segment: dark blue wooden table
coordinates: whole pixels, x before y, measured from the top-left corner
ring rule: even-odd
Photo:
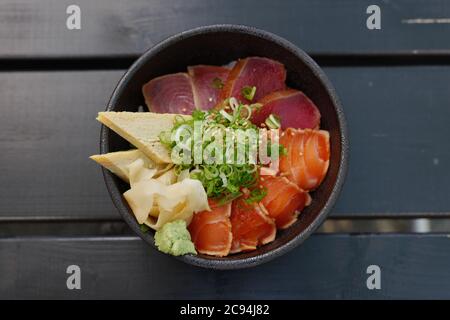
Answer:
[[[159,0],[97,1],[77,0],[81,13],[81,30],[68,30],[66,9],[72,1],[2,1],[0,6],[0,298],[113,298],[164,299],[197,298],[220,299],[230,298],[275,299],[359,298],[368,299],[405,298],[450,298],[450,244],[448,219],[450,212],[450,2],[443,0],[390,1],[332,0],[304,1],[241,0],[191,1]],[[115,85],[128,66],[147,48],[168,36],[189,28],[214,23],[234,23],[252,25],[275,33],[291,41],[312,55],[330,77],[344,105],[350,131],[350,166],[346,184],[337,205],[324,227],[300,247],[272,262],[255,268],[235,271],[210,271],[189,266],[153,250],[136,237],[121,220],[108,196],[99,167],[87,158],[97,152],[100,126],[94,119],[98,111],[103,110]],[[381,11],[381,30],[371,30],[366,27],[367,6],[377,4]],[[71,265],[78,265],[82,273],[80,290],[68,290],[66,269]],[[367,267],[378,265],[381,271],[381,289],[368,290]],[[402,223],[413,227],[399,228]]]

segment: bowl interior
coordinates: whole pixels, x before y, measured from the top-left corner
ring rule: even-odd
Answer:
[[[247,266],[252,263],[260,263],[271,258],[269,253],[293,242],[299,243],[311,233],[318,223],[325,217],[334,201],[330,196],[335,188],[340,188],[341,181],[337,181],[341,167],[344,130],[337,100],[323,73],[307,55],[287,42],[268,33],[248,28],[221,27],[200,29],[194,32],[188,32],[169,39],[146,52],[130,69],[118,85],[111,99],[108,110],[113,111],[137,111],[139,106],[143,106],[147,110],[141,91],[142,86],[152,78],[162,75],[177,72],[185,72],[187,66],[199,64],[225,65],[234,60],[250,56],[260,56],[277,60],[285,65],[287,72],[287,86],[301,90],[315,102],[321,113],[321,128],[330,132],[331,152],[329,172],[320,187],[312,193],[313,200],[311,205],[304,210],[295,224],[286,230],[278,232],[276,240],[252,252],[233,255],[223,258],[216,258],[204,255],[185,257],[181,259],[196,265],[218,268],[233,268]],[[121,195],[129,186],[105,170],[106,181],[114,202],[125,219],[142,238],[153,245],[153,235],[150,231],[147,235],[142,233],[129,208]],[[129,143],[107,128],[103,128],[102,141],[102,152],[110,152],[129,149]]]

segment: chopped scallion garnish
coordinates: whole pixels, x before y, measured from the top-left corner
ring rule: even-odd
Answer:
[[[237,158],[238,148],[242,148],[242,144],[236,141],[231,145],[231,151],[228,147],[223,149],[224,155],[218,155],[214,154],[213,157],[223,157],[223,163],[206,164],[206,163],[179,164],[175,166],[175,171],[177,175],[185,170],[189,170],[190,178],[199,180],[202,184],[208,196],[224,203],[228,202],[242,195],[242,190],[247,189],[251,191],[248,202],[255,201],[263,197],[264,193],[257,187],[259,179],[259,165],[253,164],[238,164],[234,162]],[[193,111],[192,118],[176,117],[174,123],[174,127],[170,130],[162,132],[159,136],[160,141],[171,150],[174,147],[176,142],[171,140],[186,133],[185,132],[194,130],[194,122],[199,120],[203,121],[202,129],[202,150],[213,144],[221,142],[217,138],[221,136],[225,137],[227,132],[231,130],[243,130],[252,129],[256,130],[257,126],[250,121],[252,113],[258,105],[255,105],[255,107],[240,103],[234,98],[229,98],[226,102],[226,107],[220,110],[214,109],[206,111],[198,110]],[[249,152],[249,141],[245,140],[244,148],[246,153]],[[233,154],[232,162],[225,161],[230,154]],[[237,139],[233,134],[231,139]]]
[[[141,224],[140,226],[140,230],[144,233],[148,232],[150,229],[146,224]]]
[[[265,121],[265,125],[266,124],[268,128],[273,129],[279,129],[281,126],[280,118],[277,116],[273,114],[270,114]]]
[[[255,86],[249,87],[251,86],[244,86],[241,91],[242,96],[246,99],[250,101],[252,101],[255,95],[256,91],[256,87]]]
[[[216,89],[222,89],[224,85],[222,80],[220,78],[216,77],[217,78],[214,78],[212,82],[212,86]]]
[[[287,149],[286,147],[280,144],[279,145],[279,155],[282,156],[286,156],[288,154]]]
[[[171,132],[169,131],[162,131],[158,136],[161,143],[166,146],[170,148],[172,145],[171,136]]]
[[[246,202],[250,204],[251,203],[255,203],[259,202],[266,196],[267,192],[268,191],[264,188],[255,188],[251,190],[249,196],[245,201]]]
[[[244,194],[241,192],[237,192],[235,193],[231,193],[219,199],[218,204],[220,206],[228,203],[238,198]]]

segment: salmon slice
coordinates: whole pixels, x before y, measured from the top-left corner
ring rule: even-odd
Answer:
[[[279,164],[282,175],[287,177],[287,178],[295,183],[298,181],[303,181],[302,186],[305,187],[313,187],[317,182],[315,177],[310,177],[305,167],[304,161],[302,161],[302,158],[295,157],[292,155],[304,155],[303,147],[303,143],[304,135],[297,135],[297,129],[289,128],[283,132],[280,138],[279,143],[285,147],[288,152],[286,156],[281,156]]]
[[[232,227],[230,221],[231,207],[231,203],[220,206],[211,201],[210,200],[209,204],[212,211],[204,211],[196,213],[188,227],[193,242],[197,251],[203,254],[211,255],[221,257],[225,256],[229,254],[232,242]]]
[[[282,132],[279,138],[279,144],[283,146],[286,150],[287,151],[292,149],[292,143],[294,139],[292,138],[295,134],[295,130],[291,128],[286,129],[288,130]],[[286,176],[290,176],[292,175],[291,168],[292,167],[290,153],[288,152],[286,156],[281,155],[279,159],[279,170]],[[290,181],[293,177],[289,177]]]
[[[329,132],[322,130],[310,130],[312,129],[298,130],[289,127],[282,135],[279,142],[287,149],[287,155],[280,157],[280,172],[303,190],[309,191],[317,188],[325,177],[329,166],[330,151]]]
[[[191,79],[187,73],[176,73],[174,74],[170,74],[155,78],[144,85],[142,89],[145,101],[147,106],[150,111],[158,113],[189,114],[195,109],[193,90],[192,86]]]
[[[272,218],[269,217],[264,206],[256,203],[252,204],[248,204],[241,198],[233,201],[232,210],[230,221],[231,221],[233,238],[230,252],[235,253],[243,251],[248,251],[255,250],[258,245],[266,244],[274,240],[276,235],[276,226]]]
[[[260,184],[266,189],[267,193],[261,202],[267,210],[269,216],[273,218],[276,224],[278,229],[284,229],[290,226],[296,221],[299,214],[305,207],[311,203],[311,198],[307,192],[300,189],[297,185],[290,181],[285,177],[261,177],[261,181]]]
[[[304,156],[305,163],[311,175],[318,177],[322,177],[322,179],[319,179],[319,183],[321,182],[328,168],[329,162],[329,132],[321,130],[317,133],[314,131],[307,131],[306,133],[308,137],[304,146],[305,149]]]
[[[284,65],[276,61],[267,58],[255,57],[250,57],[238,60],[230,72],[219,96],[219,102],[230,97],[234,97],[240,101],[246,103],[251,102],[242,95],[242,89],[247,86],[256,86],[256,91],[252,101],[256,102],[263,97],[268,94],[275,91],[281,90],[285,88],[286,72]]]
[[[307,138],[305,134],[298,134],[298,130],[296,135],[294,135],[292,145],[292,151],[290,154],[291,160],[291,169],[293,181],[301,182],[301,184],[297,184],[306,190],[314,189],[318,185],[319,181],[318,177],[310,174],[304,160],[305,152],[305,142]]]
[[[212,108],[218,103],[217,99],[221,89],[221,85],[225,82],[230,71],[228,68],[218,66],[200,65],[188,67],[188,72],[192,80],[195,104],[200,109],[207,110]]]
[[[259,110],[252,115],[252,122],[257,125],[261,125],[272,113],[280,118],[280,120],[283,131],[289,127],[302,129],[309,128],[313,129],[319,127],[321,115],[317,107],[303,92],[292,89],[287,89],[271,93],[258,101],[262,106]]]

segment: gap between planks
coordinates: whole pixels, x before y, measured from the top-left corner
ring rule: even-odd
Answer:
[[[135,236],[132,231],[125,222],[119,220],[115,221],[57,221],[46,220],[42,221],[18,221],[0,222],[0,238],[35,237],[46,237],[55,238],[62,237],[66,238],[75,237],[92,237],[96,238],[109,237],[131,237]],[[450,218],[416,218],[412,219],[404,218],[386,218],[364,219],[339,219],[327,219],[316,232],[318,234],[421,234],[444,233],[450,233]]]
[[[319,53],[309,52],[310,56],[320,65],[324,67],[331,66],[340,66],[344,67],[361,66],[405,66],[428,65],[450,65],[450,50],[411,50],[413,51],[395,52],[390,53],[380,52],[375,52],[358,54],[346,53]],[[139,55],[114,55],[112,56],[61,57],[36,58],[30,57],[14,57],[0,58],[0,72],[29,71],[58,71],[65,70],[69,71],[73,70],[77,71],[88,70],[121,70],[129,68],[134,61],[139,58]]]

